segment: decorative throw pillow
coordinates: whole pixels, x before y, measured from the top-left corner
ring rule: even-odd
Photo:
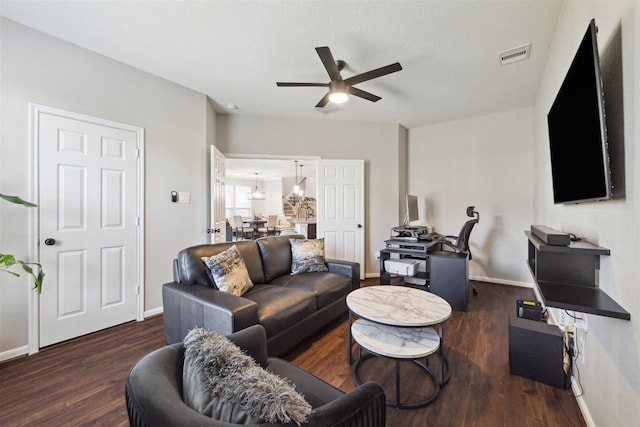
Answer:
[[[183,373],[183,399],[186,404],[196,411],[221,421],[237,424],[282,423],[295,423],[299,425],[305,422],[312,410],[311,406],[293,386],[284,379],[263,369],[249,356],[227,338],[200,328],[190,331],[184,340],[185,354]]]
[[[240,296],[253,287],[253,283],[249,275],[243,258],[236,246],[234,245],[228,249],[216,255],[201,258],[210,271],[215,283],[219,290],[230,293],[237,296]]]
[[[292,261],[291,274],[295,274],[307,272],[316,272],[329,271],[325,263],[324,239],[289,239],[292,253]]]

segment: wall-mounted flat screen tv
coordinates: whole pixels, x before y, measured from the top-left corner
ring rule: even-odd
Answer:
[[[604,101],[596,34],[595,20],[591,20],[547,117],[549,137],[554,203],[576,203],[611,199],[612,194],[611,175],[610,173]]]

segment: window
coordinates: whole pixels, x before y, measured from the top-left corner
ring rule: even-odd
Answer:
[[[247,216],[251,216],[251,206],[250,195],[253,189],[249,186],[241,185],[235,185],[227,184],[225,188],[225,197],[226,199],[225,214],[227,218],[232,218],[236,215]]]

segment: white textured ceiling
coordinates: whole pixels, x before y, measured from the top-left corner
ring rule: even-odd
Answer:
[[[301,118],[315,118],[398,123],[408,128],[460,119],[532,105],[537,85],[561,6],[561,0],[459,1],[219,1],[2,1],[0,7],[2,16],[208,95],[223,113],[228,103],[236,104],[240,109],[228,113]],[[402,71],[356,85],[383,98],[375,103],[352,97],[340,110],[329,105],[323,113],[314,108],[326,89],[315,87],[277,88],[275,81],[328,82],[328,77],[314,49],[319,46],[329,46],[336,58],[347,62],[343,78],[396,62],[402,63]],[[532,42],[531,59],[506,66],[499,66],[498,52]]]

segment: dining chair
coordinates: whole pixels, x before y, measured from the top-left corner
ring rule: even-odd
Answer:
[[[267,222],[264,227],[260,227],[258,230],[260,236],[264,235],[265,236],[276,235],[276,229],[278,217],[278,215],[269,215],[267,219]]]
[[[244,227],[242,216],[238,215],[234,215],[234,230],[235,240],[242,240],[248,235],[253,234],[253,228],[249,227]]]

